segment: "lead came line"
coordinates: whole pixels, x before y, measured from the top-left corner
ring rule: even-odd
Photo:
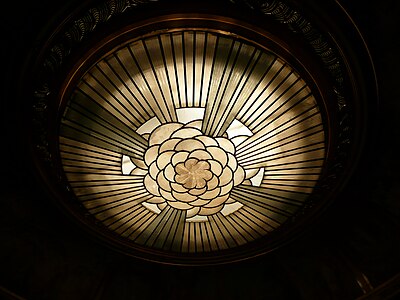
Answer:
[[[262,146],[255,147],[251,153],[247,153],[237,156],[238,162],[243,163],[250,158],[263,153],[267,153],[267,151],[272,151],[293,143],[293,146],[298,145],[301,140],[306,146],[306,142],[312,140],[312,137],[315,136],[319,137],[324,131],[321,124],[317,124],[307,128],[303,130],[295,132],[294,134],[285,136],[285,137],[267,144],[263,141]],[[314,132],[308,133],[306,132],[316,129],[318,130]],[[297,137],[292,140],[285,141],[293,137]],[[324,139],[317,139],[322,141]],[[278,152],[274,154],[282,153]],[[295,136],[302,135],[299,137]]]
[[[172,88],[169,71],[167,65],[165,52],[164,45],[162,41],[161,36],[158,36],[158,41],[160,49],[161,49],[161,53],[163,61],[164,67],[166,74],[169,90],[171,99],[173,104],[175,103],[174,98],[173,90]]]
[[[143,116],[136,106],[134,106],[137,105],[141,108],[143,112],[147,113],[145,108],[132,91],[128,86],[125,80],[123,80],[121,76],[115,69],[113,65],[112,66],[109,60],[104,60],[104,62],[117,78],[120,84],[122,84],[126,90],[129,94],[135,101],[135,105],[134,105],[132,105],[132,101],[118,88],[114,82],[113,84],[118,90],[121,95],[122,95],[129,105],[130,109],[132,110],[144,120],[151,118],[150,114],[144,115]],[[119,58],[119,57],[114,54],[113,53],[113,57],[124,71],[130,80],[133,81],[132,77],[127,72],[126,68],[122,63]],[[140,124],[139,120],[138,121]]]
[[[245,238],[247,242],[249,242],[256,239],[256,238],[254,235],[254,233],[256,233],[249,225],[243,222],[237,215],[237,213],[233,213],[235,214],[231,214],[226,218],[228,219],[237,225],[237,226],[234,227],[239,227],[241,228],[240,232],[243,234],[249,235],[247,236],[251,238]],[[253,231],[253,234],[250,232],[251,231]],[[248,226],[247,227],[247,228],[244,227]],[[250,231],[249,230],[250,228]]]
[[[135,108],[134,108],[130,105],[130,109],[129,109],[110,91],[110,89],[105,86],[103,82],[101,82],[92,72],[91,76],[101,85],[103,89],[105,89],[110,96],[123,108],[125,113],[126,113],[135,120],[135,126],[140,123],[140,120],[131,112],[132,110],[138,113]],[[96,65],[95,67],[97,71],[99,71],[104,78],[111,84],[115,91],[118,91],[118,94],[121,95],[129,106],[130,102],[130,101],[120,89],[103,70],[103,69]],[[104,61],[104,62],[110,69],[114,74],[115,72],[108,62]]]
[[[214,227],[215,227],[215,231],[219,232],[217,233],[223,238],[221,239],[217,239],[217,244],[220,240],[221,244],[222,242],[226,245],[221,247],[224,247],[220,249],[225,249],[230,248],[235,246],[235,243],[228,239],[228,237],[224,233],[222,230],[223,227],[219,226],[217,220],[219,221],[216,216],[217,215],[211,215],[210,217],[212,218],[213,222],[211,222],[211,226]]]
[[[86,95],[91,99],[94,99],[88,93],[83,90],[84,84],[91,89],[91,91],[98,95],[103,101],[109,105],[123,118],[129,123],[136,126],[130,119],[125,116],[130,115],[135,118],[131,113],[107,87],[95,76],[94,72],[87,74],[87,78],[83,78],[82,81],[83,85],[78,88],[82,93]],[[107,94],[114,100],[116,104],[120,105],[124,112],[123,112],[114,104],[105,97]],[[96,69],[101,73],[103,72],[96,64]],[[92,84],[87,81],[92,78],[95,82]],[[101,93],[102,89],[105,93]],[[94,83],[97,86],[93,86]]]
[[[235,51],[236,52],[234,56],[233,61],[230,66],[230,69],[228,73],[226,81],[222,90],[222,94],[220,96],[218,91],[216,95],[216,101],[214,101],[213,106],[210,112],[210,119],[208,123],[209,127],[208,134],[212,136],[216,136],[215,134],[215,130],[213,130],[213,126],[218,125],[220,121],[221,117],[219,116],[219,112],[223,112],[221,106],[224,101],[225,95],[231,79],[236,64],[243,44],[238,42],[239,46]],[[226,74],[229,63],[231,60],[231,56],[228,57],[227,63],[224,70],[223,75],[221,78],[221,83],[223,82],[223,78],[226,77]],[[232,45],[232,50],[230,54],[232,55],[233,50],[237,42],[235,41]]]
[[[140,73],[141,76],[143,80],[147,87],[148,91],[151,95],[153,100],[152,103],[154,103],[156,108],[157,108],[157,111],[154,111],[154,108],[150,106],[154,115],[160,118],[160,120],[163,124],[170,121],[167,116],[165,116],[162,109],[153,92],[151,86],[150,86],[146,77],[144,74],[142,69],[131,47],[132,46],[128,46],[128,50],[132,58],[135,63],[136,67]],[[143,99],[149,100],[151,100],[146,97]]]
[[[285,70],[286,64],[282,64],[280,67],[272,77],[265,85],[263,89],[260,93],[256,100],[260,99],[261,97],[270,86],[283,70]],[[265,103],[273,93],[279,86],[278,85],[275,89],[268,93],[268,96],[261,101],[260,103],[255,102],[253,103],[258,105],[253,107],[252,108],[253,111],[257,110],[265,104]],[[251,122],[249,122],[249,119],[254,116],[250,113],[247,119],[243,116],[242,121],[244,123],[250,128],[251,126]],[[267,77],[275,64],[277,64],[277,58],[275,58],[274,61],[268,69],[268,71],[265,78]],[[247,114],[247,111],[244,113]]]
[[[212,131],[212,127],[215,122],[216,124],[216,118],[218,117],[218,113],[225,94],[237,60],[239,55],[242,44],[236,41],[232,41],[231,45],[221,77],[214,99],[213,99],[211,108],[209,108],[207,104],[206,113],[204,119],[206,125],[204,133],[208,135],[214,136]],[[222,95],[220,93],[222,87]],[[236,47],[237,43],[240,45]],[[230,69],[228,72],[228,65]]]
[[[202,132],[207,135],[209,134],[208,128],[210,123],[210,118],[220,90],[222,84],[222,80],[219,80],[217,87],[212,86],[214,85],[211,80],[208,89],[205,113],[202,126]],[[217,42],[215,48],[211,74],[211,78],[214,78],[215,67],[215,63],[217,56],[220,52],[219,49],[220,45],[219,44],[221,39],[217,34]],[[222,71],[221,79],[225,73],[235,42],[230,40],[230,47],[227,55],[225,61],[225,65]],[[210,94],[212,90],[216,90],[213,99],[211,99]]]
[[[122,62],[120,58],[117,54],[114,53],[113,55],[115,59],[116,59],[118,63],[124,71],[124,72],[128,77],[130,81],[130,83],[134,86],[136,90],[140,95],[142,99],[146,99],[146,98],[138,86],[125,65]],[[146,116],[139,114],[144,120],[147,120],[151,118],[154,114],[149,114],[149,113],[142,103],[146,103],[144,101],[140,101],[137,97],[127,85],[126,86],[127,90],[131,93],[132,97],[136,100],[136,104],[147,114]],[[129,48],[130,47],[126,47],[127,50],[130,54]]]
[[[179,82],[178,72],[176,58],[175,48],[173,40],[173,36],[172,33],[169,34],[170,38],[170,44],[172,52],[173,63],[175,72],[176,86],[177,88],[178,98],[176,101],[180,104],[182,103],[182,99],[180,91]],[[179,108],[179,105],[178,106]]]
[[[121,153],[126,154],[132,157],[138,158],[142,158],[144,153],[142,149],[133,148],[117,140],[111,139],[103,134],[86,127],[85,127],[79,123],[68,120],[69,121],[65,120],[61,129],[61,135],[70,138],[74,138],[78,141],[85,142],[90,145],[96,146],[100,148],[104,148],[108,150],[112,150],[117,153]]]
[[[266,228],[276,229],[270,225],[266,223],[258,217],[254,215],[250,212],[244,208],[242,210],[238,211],[237,216],[243,223],[247,225],[256,232],[259,236],[260,237],[264,235],[269,232]],[[249,218],[248,214],[249,215],[251,216]],[[257,221],[258,223],[255,222]]]
[[[177,118],[175,112],[175,108],[173,102],[168,102],[165,96],[162,88],[156,71],[153,62],[153,60],[149,52],[146,42],[142,39],[142,44],[145,50],[146,55],[151,68],[152,72],[157,84],[158,89],[161,95],[162,101],[163,101],[168,115],[167,122],[176,122]],[[148,87],[155,101],[158,102],[158,100],[155,96],[149,85],[148,86]],[[146,79],[146,83],[147,85],[147,81]]]
[[[175,216],[164,242],[162,248],[166,250],[169,250],[174,242],[176,232],[180,225],[180,222],[182,222],[182,218],[181,217],[183,213],[183,211],[181,210],[175,210]]]
[[[238,157],[243,151],[246,151],[251,148],[260,143],[276,137],[278,135],[297,126],[299,126],[303,123],[307,122],[311,119],[318,116],[318,111],[315,105],[303,111],[289,119],[283,122],[277,126],[271,129],[268,127],[276,118],[270,122],[266,125],[265,130],[261,130],[242,143],[238,145],[236,153]],[[286,127],[284,126],[289,125]],[[266,132],[264,131],[269,130]]]
[[[192,65],[192,92],[191,107],[193,107],[195,106],[195,102],[196,82],[196,51],[197,47],[196,42],[196,31],[193,31],[193,38],[192,45],[193,51],[192,56],[193,60]]]
[[[116,138],[125,140],[130,142],[136,146],[141,148],[145,150],[147,146],[147,141],[130,128],[124,124],[116,120],[114,123],[104,119],[99,113],[95,113],[88,110],[80,105],[75,103],[71,103],[68,107],[69,111],[68,118],[64,118],[67,120],[75,120],[76,119],[80,120],[80,116],[88,120],[92,126],[93,130],[96,128],[98,131],[103,130],[106,135],[109,136],[112,134]],[[122,127],[124,130],[123,132]]]
[[[203,88],[205,72],[205,65],[207,53],[208,37],[208,33],[206,32],[202,34],[204,34],[204,39],[203,54],[201,68],[201,77],[200,88],[199,103],[200,107],[202,107],[206,105],[202,103],[203,95]]]
[[[240,97],[243,91],[246,87],[247,82],[249,81],[254,70],[256,66],[262,55],[260,51],[257,57],[254,61],[254,57],[258,50],[254,48],[251,56],[246,66],[244,71],[242,73],[240,81],[237,85],[228,102],[225,109],[222,113],[222,115],[219,119],[215,127],[215,131],[213,133],[214,136],[222,136],[235,118],[246,102],[241,99]],[[258,82],[253,89],[253,91],[250,95],[256,90],[262,79],[261,77]],[[245,76],[248,69],[252,65],[250,72]],[[242,81],[244,77],[244,82]]]
[[[113,226],[119,222],[120,222],[118,226],[113,228],[114,231],[117,231],[128,223],[137,215],[144,211],[145,209],[142,205],[138,204],[119,213],[115,215],[116,216],[129,211],[130,212],[126,214],[121,218],[117,219],[110,223],[106,225],[109,228],[113,227]],[[114,216],[114,215],[111,216],[103,220],[105,224],[110,218],[111,220]],[[121,222],[120,221],[124,219],[127,218],[124,222]],[[128,217],[131,216],[130,218]]]
[[[143,231],[139,231],[142,227],[146,228],[156,217],[155,214],[147,210],[144,211],[147,213],[142,216],[138,216],[137,221],[134,222],[131,227],[132,228],[135,226],[133,225],[138,225],[137,228],[133,229],[132,232],[129,233],[128,238],[129,238],[136,242],[136,239],[142,235],[140,234],[145,232],[144,228]]]

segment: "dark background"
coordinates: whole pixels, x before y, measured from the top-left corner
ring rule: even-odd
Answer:
[[[24,111],[32,100],[19,98],[18,83],[23,71],[26,57],[40,46],[37,41],[43,29],[58,17],[56,12],[61,8],[73,7],[79,2],[35,1],[11,1],[2,8],[1,70],[2,74],[1,102],[2,140],[2,185],[0,198],[0,298],[11,299],[245,299],[356,299],[365,295],[366,299],[396,299],[400,294],[400,160],[397,156],[400,136],[400,77],[399,73],[400,31],[399,20],[400,2],[396,0],[366,1],[344,0],[340,1],[357,24],[371,52],[375,67],[379,86],[379,109],[372,116],[367,143],[358,168],[337,200],[313,226],[290,244],[264,257],[230,265],[199,268],[162,266],[129,258],[101,245],[59,210],[34,174],[27,145],[27,132]]]

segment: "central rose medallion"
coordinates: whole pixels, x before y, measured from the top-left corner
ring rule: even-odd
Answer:
[[[189,218],[197,215],[202,216],[212,215],[222,210],[233,187],[242,183],[245,179],[245,171],[237,162],[235,156],[235,145],[225,137],[211,137],[204,135],[200,129],[201,121],[194,121],[187,124],[177,123],[169,123],[158,126],[149,136],[149,147],[145,154],[145,162],[149,171],[144,180],[146,190],[155,197],[147,202],[159,204],[161,206],[169,205],[174,208],[187,211],[185,215]]]

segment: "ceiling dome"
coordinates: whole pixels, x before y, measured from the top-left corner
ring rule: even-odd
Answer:
[[[227,11],[216,5],[206,9],[196,1],[172,8],[164,1],[106,1],[81,7],[52,34],[36,61],[37,77],[35,81],[32,142],[38,169],[62,207],[85,227],[108,244],[129,255],[165,263],[197,265],[241,260],[268,252],[291,239],[328,206],[351,172],[362,145],[364,114],[361,102],[364,86],[357,72],[358,65],[339,38],[330,36],[317,18],[309,19],[295,1],[223,2],[232,9]]]

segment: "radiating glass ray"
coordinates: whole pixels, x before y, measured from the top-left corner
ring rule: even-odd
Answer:
[[[247,242],[253,241],[254,240],[261,236],[260,235],[250,224],[241,218],[239,216],[239,211],[238,213],[232,214],[227,217],[226,217],[229,223],[234,224],[233,226],[238,229],[237,230],[244,238]]]
[[[110,229],[116,232],[121,235],[122,235],[131,227],[133,222],[131,221],[135,219],[135,216],[142,215],[149,213],[147,209],[142,205],[140,204],[136,204],[138,205],[131,206],[124,210],[114,217],[111,217],[107,219],[103,220],[104,225],[105,225]]]
[[[77,92],[84,95],[93,102],[92,107],[94,107],[96,103],[98,107],[102,108],[113,116],[118,119],[126,125],[135,128],[144,120],[149,113],[141,110],[132,109],[131,106],[139,101],[134,101],[128,105],[127,100],[133,101],[132,97],[128,97],[119,89],[114,86],[117,84],[110,84],[110,77],[105,77],[104,70],[100,71],[97,67],[83,77],[77,88]],[[105,64],[109,69],[110,64]],[[150,110],[153,115],[152,110]]]
[[[273,124],[260,131],[256,133],[252,136],[241,143],[237,148],[237,157],[239,158],[247,156],[255,150],[260,150],[263,146],[267,146],[275,143],[279,144],[282,139],[287,140],[292,138],[290,137],[301,135],[303,132],[306,135],[311,130],[317,131],[323,129],[319,115],[313,114],[309,115],[305,114],[300,118],[295,118],[288,120],[284,123],[280,124]],[[324,138],[324,135],[321,135],[322,139]]]
[[[90,107],[85,109],[80,106],[74,105],[73,101],[68,107],[64,116],[62,125],[60,131],[61,136],[91,145],[96,147],[113,151],[116,153],[122,153],[141,160],[147,147],[147,141],[138,134],[129,128],[125,127],[125,131],[121,123],[113,119],[114,123],[103,119],[95,112],[90,112]],[[86,100],[79,99],[84,103]]]
[[[147,230],[147,228],[154,220],[157,216],[157,215],[151,212],[146,209],[140,214],[136,215],[129,220],[129,225],[123,234],[120,235],[127,237],[132,240],[135,241],[136,238],[140,235]]]
[[[311,144],[302,146],[292,149],[278,152],[274,152],[266,154],[262,154],[256,155],[252,158],[244,162],[241,162],[242,167],[245,169],[252,169],[264,167],[268,167],[269,163],[283,162],[289,160],[294,160],[303,159],[305,160],[315,158],[323,158],[325,154],[324,142],[318,142]]]
[[[145,42],[142,40],[133,43],[127,47],[135,64],[130,66],[134,68],[131,72],[133,80],[137,83],[144,97],[161,123],[174,122],[176,121],[175,107],[170,98],[164,98],[166,97],[161,89],[160,83],[155,68],[160,69],[160,65],[164,63],[159,56],[157,61],[152,60],[148,49],[149,49]],[[158,45],[156,49],[160,49]],[[153,42],[157,42],[155,39]]]
[[[236,246],[242,245],[247,243],[248,241],[241,232],[239,227],[236,223],[232,222],[229,221],[231,220],[227,218],[221,214],[215,214],[215,218],[218,218],[221,225],[225,230],[228,235],[234,240]]]
[[[241,44],[233,48],[232,52],[233,60],[230,64],[226,66],[222,75],[222,81],[218,88],[221,91],[215,96],[217,97],[214,102],[209,101],[206,109],[206,113],[203,126],[203,131],[212,136],[221,136],[233,121],[246,100],[249,96],[254,86],[262,73],[258,69],[255,71],[256,67],[261,65],[260,61],[261,53],[256,48],[249,46]]]
[[[243,190],[235,189],[231,194],[232,199],[240,202],[246,207],[251,208],[267,218],[268,219],[268,223],[271,227],[276,228],[283,224],[292,213],[297,210],[300,205],[294,205],[291,203],[283,202],[274,197],[269,195],[259,194],[249,194],[247,190]]]
[[[224,222],[221,221],[220,214],[215,214],[210,217],[211,221],[210,221],[212,225],[215,224],[216,230],[218,230],[222,236],[227,245],[228,248],[233,248],[239,245],[237,241],[234,239],[230,232],[225,225]]]
[[[174,249],[176,249],[180,243],[182,228],[182,222],[184,219],[182,215],[186,213],[183,211],[178,212],[178,211],[171,207],[166,207],[160,214],[155,217],[145,230],[136,238],[136,242],[141,244],[152,245],[157,242],[157,248],[163,248],[166,244],[170,246]],[[171,232],[176,232],[173,234],[168,234]]]
[[[216,45],[214,52],[213,63],[211,71],[211,81],[208,87],[207,93],[206,108],[202,126],[202,132],[209,136],[210,132],[210,128],[214,118],[216,109],[214,108],[219,106],[219,101],[225,90],[226,85],[232,71],[232,64],[234,63],[239,52],[238,51],[241,44],[231,39],[217,36]]]
[[[324,140],[324,134],[323,127],[319,125],[314,127],[308,128],[304,131],[298,131],[291,135],[286,136],[281,139],[275,138],[272,140],[261,143],[254,147],[251,152],[249,151],[243,153],[237,156],[239,164],[245,166],[249,162],[257,160],[262,160],[264,157],[266,160],[271,157],[278,155],[281,153],[289,152],[296,149],[300,149],[305,148],[314,144],[323,144]]]

